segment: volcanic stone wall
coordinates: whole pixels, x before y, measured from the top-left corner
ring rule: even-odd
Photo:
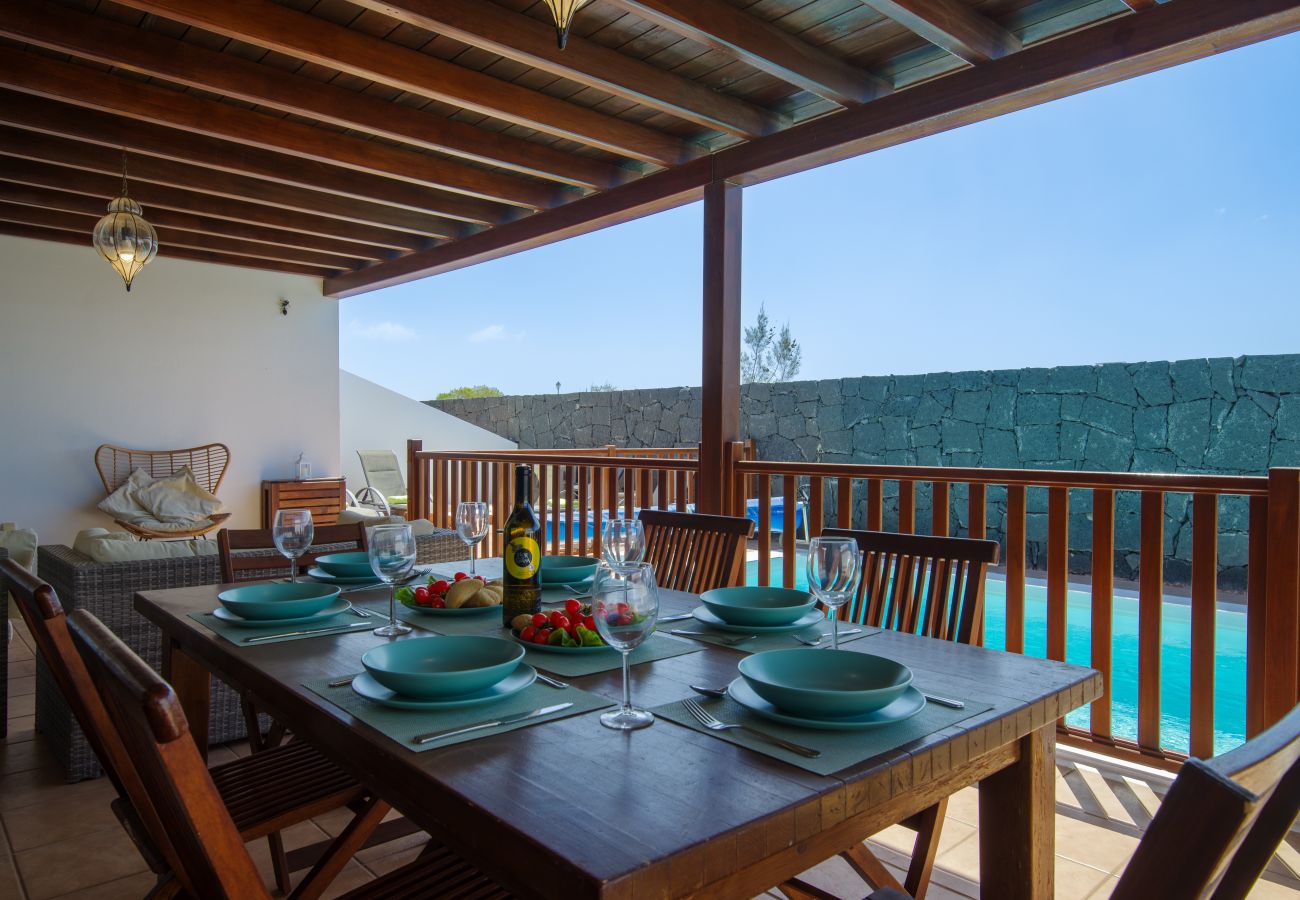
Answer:
[[[1300,355],[1286,355],[853,378],[742,386],[743,435],[756,440],[760,459],[1008,468],[1263,474],[1272,466],[1300,466]],[[518,443],[523,448],[694,445],[700,435],[700,391],[696,387],[434,401],[430,404]],[[1248,505],[1243,497],[1220,501],[1220,581],[1225,587],[1244,588]],[[1169,494],[1166,504],[1166,575],[1172,582],[1187,581],[1191,548],[1190,496]],[[1120,493],[1116,503],[1117,576],[1136,577],[1139,527],[1137,494]],[[1070,521],[1072,568],[1086,572],[1090,555],[1090,493],[1073,491]],[[1041,562],[1046,540],[1046,491],[1031,489],[1027,503],[1031,565]],[[1005,490],[989,490],[989,536],[1003,537]],[[956,488],[952,499],[955,534],[963,533],[966,522],[965,490]],[[896,485],[886,483],[886,528],[897,523]],[[918,523],[929,522],[929,492],[924,486],[917,492]],[[864,498],[855,497],[860,517]]]

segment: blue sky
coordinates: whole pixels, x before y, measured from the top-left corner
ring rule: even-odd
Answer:
[[[762,303],[777,323],[788,321],[804,352],[800,379],[1300,351],[1300,35],[1292,35],[745,190],[744,317],[749,324]],[[511,393],[585,390],[595,382],[626,388],[699,384],[700,359],[701,209],[697,204],[493,262],[340,302],[340,366],[419,400],[462,384],[489,384]]]

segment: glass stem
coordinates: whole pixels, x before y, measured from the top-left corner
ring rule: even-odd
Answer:
[[[290,579],[291,583],[296,583],[297,565],[297,556],[289,556],[290,566]]]
[[[623,688],[623,711],[631,711],[630,665],[629,663],[630,651],[624,650],[622,654]]]
[[[832,627],[833,649],[838,649],[838,607],[833,608],[832,623]]]
[[[395,607],[395,602],[396,582],[390,582],[390,626],[396,626]]]
[[[470,551],[471,569],[471,576],[476,575],[476,546],[471,542],[468,546]]]

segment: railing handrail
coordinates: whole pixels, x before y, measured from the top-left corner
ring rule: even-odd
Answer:
[[[683,470],[694,471],[698,465],[698,459],[642,457],[587,456],[509,451],[420,451],[415,454],[416,461],[431,461],[446,460],[488,462],[516,462],[522,458],[535,465],[580,466],[665,470]]]
[[[1146,473],[1032,469],[1003,469],[933,466],[920,466],[742,460],[735,463],[735,472],[746,475],[792,475],[829,478],[850,477],[913,482],[968,483],[1121,490],[1154,490],[1171,493],[1204,493],[1252,496],[1267,496],[1269,481],[1266,476],[1242,476],[1176,473]]]
[[[639,457],[655,458],[664,457],[698,458],[698,447],[666,447],[620,448],[615,445],[609,445],[604,447],[586,448],[550,448],[528,449],[521,448],[500,450],[495,452],[522,456],[542,454],[557,456],[605,455],[610,458]],[[454,453],[458,451],[439,451]]]

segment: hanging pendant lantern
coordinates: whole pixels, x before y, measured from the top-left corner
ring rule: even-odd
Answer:
[[[159,240],[154,228],[144,219],[142,207],[128,196],[126,158],[124,152],[122,194],[108,204],[108,213],[96,223],[93,233],[93,245],[99,253],[121,276],[128,292],[137,273],[156,256]]]
[[[572,20],[575,14],[591,0],[544,0],[545,5],[550,9],[556,23],[558,44],[561,50],[565,49]]]

